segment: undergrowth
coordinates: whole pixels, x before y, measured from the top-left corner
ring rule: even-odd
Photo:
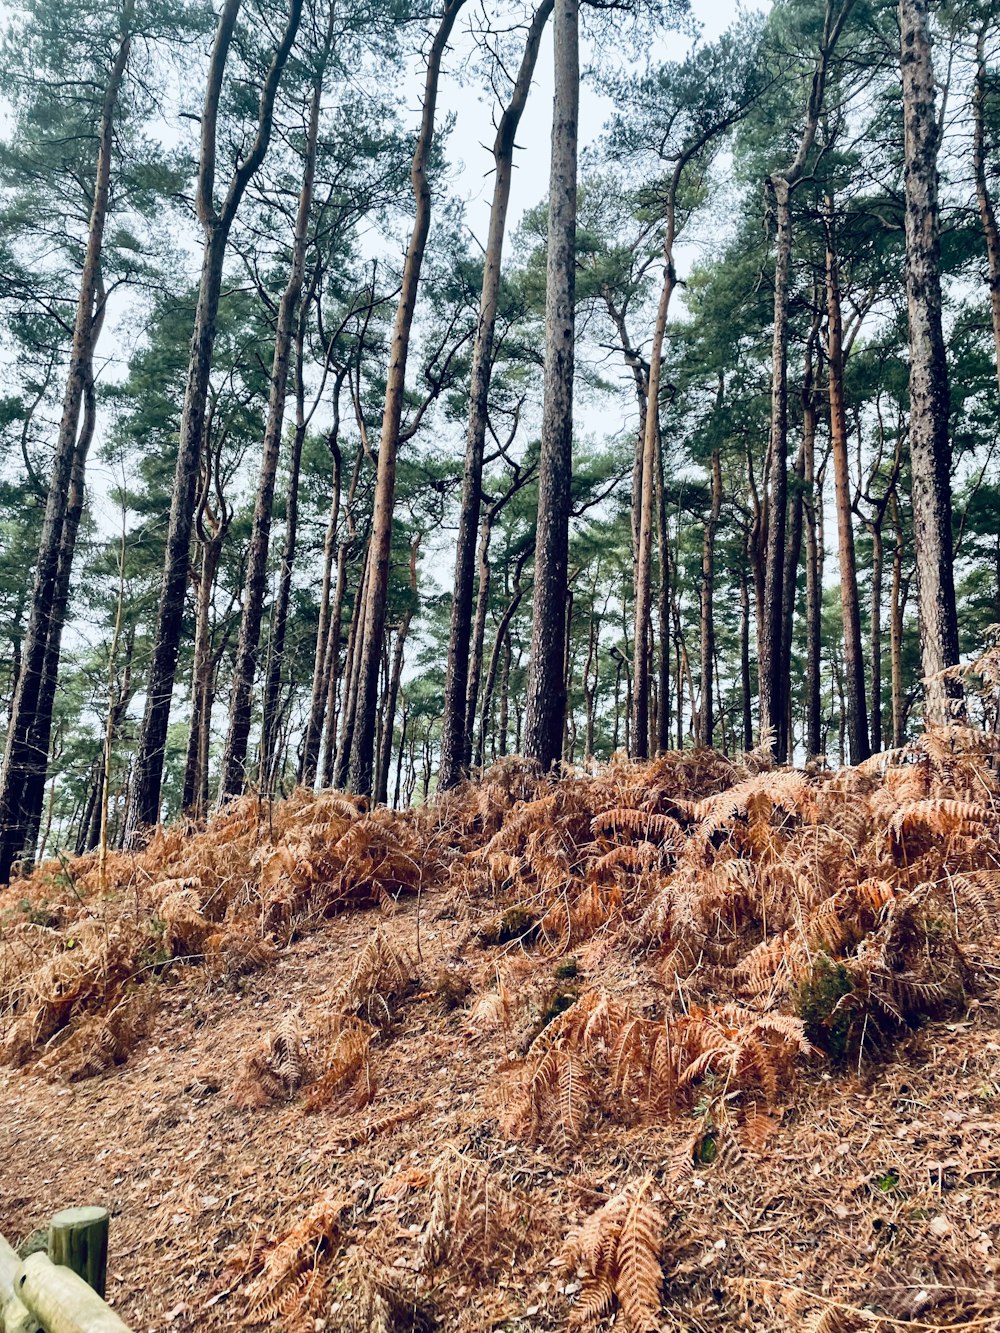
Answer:
[[[619,1310],[621,1326],[639,1333],[657,1327],[678,1248],[669,1227],[677,1184],[731,1154],[762,1152],[800,1085],[889,1058],[896,1043],[926,1020],[955,1016],[993,988],[1000,898],[996,737],[959,727],[933,730],[906,747],[836,773],[772,768],[766,748],[734,760],[706,750],[669,754],[643,765],[621,761],[554,779],[513,758],[424,810],[371,812],[339,794],[301,792],[270,808],[244,797],[202,829],[160,828],[143,852],[110,857],[108,896],[98,897],[96,859],[42,866],[0,898],[0,996],[4,1059],[36,1075],[74,1080],[105,1072],[155,1028],[158,1004],[182,969],[211,987],[248,985],[294,941],[341,911],[376,908],[385,914],[345,975],[331,978],[324,1003],[293,1011],[236,1060],[229,1092],[238,1106],[267,1115],[277,1104],[336,1115],[342,1143],[356,1143],[423,1113],[424,1104],[378,1106],[379,1067],[411,1002],[429,997],[440,1023],[458,1023],[470,1045],[498,1039],[503,1050],[491,1082],[494,1132],[516,1152],[541,1153],[553,1170],[572,1171],[596,1142],[654,1125],[670,1132],[670,1150],[659,1174],[623,1181],[565,1241],[574,1317],[585,1324]],[[393,1237],[354,1225],[347,1200],[323,1197],[243,1258],[247,1325],[361,1327],[394,1330],[436,1327],[449,1279],[469,1289],[494,1283],[538,1240],[525,1199],[497,1181],[470,1145],[444,1145],[432,1169],[402,1186]],[[458,955],[428,975],[394,937],[390,918],[399,901],[434,889],[466,931]],[[414,1239],[410,1260],[394,1267],[389,1254],[404,1215]],[[834,1329],[832,1306],[820,1304],[815,1317]]]

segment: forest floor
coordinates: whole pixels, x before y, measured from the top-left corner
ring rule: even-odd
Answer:
[[[95,858],[43,867],[0,897],[0,1107],[0,1229],[17,1244],[62,1206],[100,1202],[113,1213],[108,1297],[132,1329],[559,1330],[582,1322],[634,1330],[1000,1329],[1000,826],[995,756],[986,737],[941,731],[863,768],[807,775],[701,752],[548,781],[512,760],[429,810],[371,813],[333,794],[297,795],[266,812],[247,798],[202,830],[161,830],[143,854],[111,856],[103,891]]]

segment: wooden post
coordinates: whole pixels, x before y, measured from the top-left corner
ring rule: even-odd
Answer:
[[[42,1333],[37,1320],[31,1314],[15,1294],[14,1286],[16,1275],[21,1265],[21,1261],[17,1253],[0,1234],[0,1325],[5,1333]]]
[[[47,1333],[130,1333],[127,1327],[86,1282],[68,1268],[53,1264],[47,1256],[39,1252],[32,1255],[22,1264],[15,1278],[15,1290],[22,1303],[43,1326]]]
[[[65,1266],[84,1280],[101,1298],[105,1296],[109,1225],[109,1210],[99,1207],[87,1206],[67,1209],[54,1215],[49,1225],[48,1238],[48,1256],[53,1264]]]

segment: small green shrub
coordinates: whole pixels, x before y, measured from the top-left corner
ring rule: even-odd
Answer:
[[[854,1007],[843,1002],[854,990],[853,978],[845,966],[821,952],[815,956],[808,974],[794,989],[792,998],[795,1011],[804,1023],[807,1040],[836,1060],[843,1059],[853,1043],[858,1014]]]

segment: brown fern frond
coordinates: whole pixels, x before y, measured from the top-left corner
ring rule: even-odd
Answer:
[[[577,1322],[592,1322],[609,1311],[612,1295],[620,1306],[627,1328],[633,1333],[647,1333],[659,1327],[663,1276],[662,1263],[664,1224],[662,1215],[650,1198],[654,1180],[648,1176],[627,1186],[567,1237],[564,1248],[565,1261],[570,1268],[584,1271],[584,1284],[575,1313]]]
[[[596,837],[611,835],[617,837],[627,833],[640,842],[661,846],[679,838],[683,841],[683,832],[676,819],[667,814],[658,814],[636,809],[619,807],[602,812],[591,821],[591,828]]]
[[[370,1046],[375,1030],[368,1024],[354,1016],[333,1016],[320,1038],[319,1048],[314,1057],[315,1081],[311,1084],[305,1104],[306,1112],[312,1112],[335,1105],[340,1109],[359,1109],[370,1101],[375,1090],[369,1062]]]
[[[897,839],[916,829],[923,829],[937,835],[944,836],[960,832],[973,832],[986,821],[989,812],[981,805],[973,802],[942,798],[932,798],[906,802],[896,811],[890,823],[890,832]]]
[[[474,1281],[495,1280],[497,1266],[511,1266],[524,1245],[527,1235],[521,1201],[492,1177],[484,1165],[449,1147],[434,1163],[428,1219],[421,1236],[416,1262],[418,1272],[438,1268],[446,1264]]]
[[[156,1007],[156,997],[148,991],[134,990],[128,992],[105,1014],[97,1014],[83,1019],[67,1039],[47,1050],[35,1065],[35,1072],[41,1075],[54,1076],[67,1082],[76,1082],[101,1074],[125,1061],[138,1041],[148,1032],[152,1014]]]
[[[276,1029],[266,1034],[257,1045],[245,1058],[230,1095],[235,1104],[245,1108],[266,1106],[290,1098],[311,1076],[310,1060],[306,1049],[300,1014],[294,1011],[284,1016]]]
[[[381,927],[377,927],[357,959],[350,973],[333,991],[329,1000],[332,1010],[363,1015],[377,1026],[386,1026],[392,1022],[394,1005],[414,989],[417,979],[414,965],[405,950],[391,942]]]
[[[246,1319],[249,1324],[272,1324],[291,1315],[308,1297],[316,1275],[332,1258],[340,1237],[340,1215],[346,1200],[327,1195],[320,1199],[305,1216],[288,1228],[267,1254],[261,1270],[250,1285],[246,1294]]]

